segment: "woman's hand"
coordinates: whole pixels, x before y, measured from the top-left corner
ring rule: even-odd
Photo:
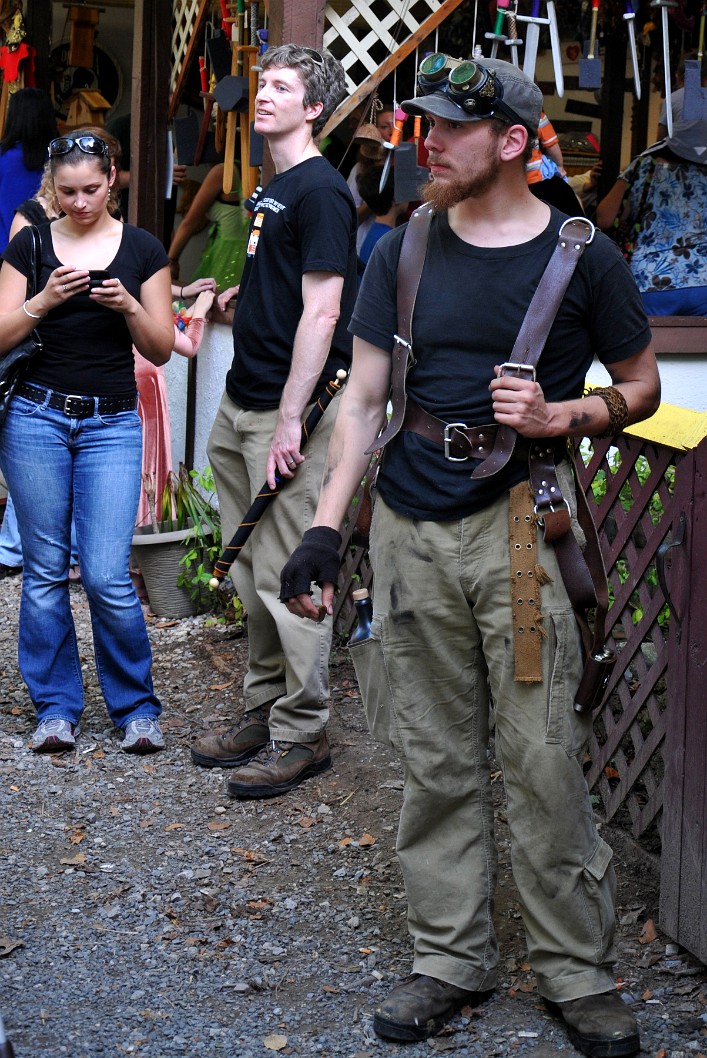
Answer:
[[[91,289],[89,296],[100,304],[124,315],[129,315],[134,313],[139,302],[126,290],[119,279],[112,278],[103,281],[103,283]]]
[[[52,272],[44,289],[38,293],[33,301],[33,305],[44,314],[64,303],[74,295],[87,289],[89,274],[86,269],[77,269],[72,266],[62,265]]]
[[[213,278],[199,278],[192,283],[181,286],[174,284],[173,287],[173,296],[190,297],[197,297],[203,292],[212,292],[215,294],[217,287],[216,280]],[[174,294],[175,287],[178,293]]]

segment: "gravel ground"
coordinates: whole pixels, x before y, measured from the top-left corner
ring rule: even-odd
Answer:
[[[404,893],[393,846],[403,777],[395,756],[369,739],[353,674],[345,649],[332,654],[332,717],[330,732],[335,768],[288,795],[268,802],[232,802],[225,795],[225,773],[194,768],[188,746],[198,731],[228,722],[238,708],[247,641],[201,617],[172,623],[147,616],[155,659],[155,684],[165,706],[166,751],[147,758],[124,755],[106,715],[94,672],[86,600],[80,588],[71,593],[84,658],[87,705],[76,752],[58,757],[32,755],[28,747],[35,717],[16,666],[16,629],[20,582],[14,578],[0,582],[0,785],[3,817],[0,940],[0,1008],[18,1057],[133,1055],[156,1058],[186,1055],[249,1058],[273,1053],[328,1058],[421,1058],[435,1052],[478,1058],[512,1055],[545,1058],[576,1055],[563,1030],[541,1006],[525,956],[517,899],[509,871],[509,851],[500,777],[496,778],[501,872],[496,913],[503,958],[500,985],[493,999],[478,1010],[463,1012],[434,1040],[412,1045],[387,1044],[372,1035],[373,1007],[410,968]],[[603,831],[615,849],[620,886],[618,980],[640,1023],[644,1054],[659,1058],[704,1058],[707,1053],[707,971],[653,928],[658,916],[658,862],[609,825]]]

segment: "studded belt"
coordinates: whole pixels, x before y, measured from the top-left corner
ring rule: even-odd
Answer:
[[[16,394],[32,401],[62,412],[70,418],[83,419],[98,415],[114,414],[135,409],[137,404],[137,394],[97,397],[65,394],[40,386],[29,383],[23,383],[16,389]]]

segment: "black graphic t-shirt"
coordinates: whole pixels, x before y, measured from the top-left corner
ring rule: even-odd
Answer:
[[[274,178],[257,198],[250,227],[247,255],[233,322],[234,358],[225,384],[229,397],[242,408],[277,408],[290,370],[294,339],[303,309],[302,278],[306,272],[321,271],[344,276],[340,315],[320,382],[323,386],[340,368],[349,369],[352,339],[347,329],[356,296],[355,208],[346,182],[323,157],[310,158]]]

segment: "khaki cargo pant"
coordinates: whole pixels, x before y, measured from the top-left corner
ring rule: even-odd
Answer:
[[[571,702],[581,673],[579,635],[552,549],[538,538],[538,560],[553,580],[541,590],[544,629],[542,685],[514,681],[507,495],[485,510],[455,522],[422,522],[397,515],[378,496],[373,520],[371,556],[374,569],[374,638],[352,650],[373,735],[397,748],[404,762],[405,783],[397,846],[409,903],[408,924],[414,943],[414,971],[475,991],[495,986],[499,954],[492,918],[497,865],[488,747],[491,691],[495,715],[495,750],[504,774],[514,879],[520,895],[529,954],[541,995],[558,1002],[613,989],[615,879],[610,847],[598,836],[579,757],[590,732],[591,718],[574,713]],[[574,495],[567,477],[561,482],[565,495]]]
[[[318,740],[328,721],[328,664],[332,634],[332,618],[317,624],[294,617],[279,600],[280,572],[312,522],[320,487],[326,450],[339,406],[335,397],[302,453],[306,457],[291,480],[274,499],[230,570],[238,594],[248,613],[249,662],[243,690],[247,710],[252,710],[272,699],[277,699],[270,715],[270,734],[272,739],[301,742]],[[277,410],[254,411],[240,408],[224,393],[210,435],[207,452],[215,479],[222,520],[224,541],[228,542],[265,481],[268,452],[276,424]]]

